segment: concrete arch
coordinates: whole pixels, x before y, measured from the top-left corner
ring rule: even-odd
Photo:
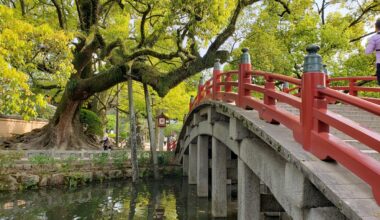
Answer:
[[[238,156],[238,182],[240,191],[238,197],[244,197],[243,201],[239,199],[239,212],[239,219],[245,219],[252,218],[252,212],[247,212],[243,209],[259,210],[263,208],[246,206],[246,202],[260,206],[260,191],[252,189],[252,185],[260,186],[260,182],[265,184],[288,215],[295,219],[364,219],[364,212],[354,205],[345,203],[340,193],[336,193],[326,181],[315,170],[322,169],[343,172],[343,176],[348,174],[343,167],[319,161],[313,156],[303,151],[301,147],[292,140],[292,135],[284,127],[267,124],[260,120],[255,112],[238,109],[234,106],[213,101],[202,104],[194,109],[187,118],[185,125],[180,135],[178,148],[176,150],[176,154],[179,161],[187,155],[189,146],[197,143],[200,136],[206,136],[214,138]],[[368,202],[370,207],[375,207],[373,199]],[[367,196],[372,195],[369,188]],[[244,194],[240,195],[242,190]]]

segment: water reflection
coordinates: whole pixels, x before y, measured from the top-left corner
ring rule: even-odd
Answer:
[[[190,220],[199,219],[211,219],[210,214],[211,202],[206,198],[197,198],[195,186],[188,185],[186,179],[170,179],[172,180],[150,181],[144,181],[137,184],[133,184],[127,181],[95,184],[85,187],[73,190],[53,189],[45,189],[33,191],[5,193],[0,193],[0,220],[17,219],[27,219],[29,220],[38,219],[121,219],[137,220],[142,219],[165,219],[169,220],[176,219]],[[236,209],[235,202],[229,199],[228,219],[236,219]]]

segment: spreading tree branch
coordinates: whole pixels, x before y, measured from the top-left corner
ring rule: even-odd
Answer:
[[[149,3],[147,8],[142,14],[141,22],[140,27],[140,35],[141,35],[139,44],[138,44],[137,48],[142,48],[145,42],[145,24],[147,19],[146,19],[152,8],[150,4]]]
[[[363,38],[373,34],[377,32],[374,31],[369,33],[368,33],[356,38],[350,40],[350,44],[351,43],[361,40]]]
[[[65,29],[65,25],[63,15],[63,11],[62,11],[60,6],[57,1],[58,0],[52,0],[52,4],[53,2],[55,9],[56,7],[56,11],[59,23],[60,28]]]
[[[92,55],[97,49],[102,48],[104,47],[105,43],[102,37],[99,33],[95,33],[93,40],[87,45],[84,46],[75,56],[73,63],[74,67],[79,75],[81,74],[83,70],[91,60],[92,59]]]
[[[349,28],[359,23],[366,14],[370,12],[375,8],[379,6],[380,6],[380,2],[378,1],[373,1],[370,5],[365,8],[362,8],[362,10],[359,16],[350,23],[348,27]]]
[[[127,81],[127,76],[130,69],[128,65],[118,65],[120,66],[115,66],[103,71],[96,75],[92,77],[86,79],[82,79],[78,81],[75,87],[73,90],[72,95],[73,99],[78,100],[85,100],[96,93],[101,92],[110,88],[118,83],[122,82]]]
[[[280,15],[280,17],[283,17],[285,13],[291,14],[291,12],[288,6],[288,3],[284,2],[286,1],[280,0],[275,0],[275,2],[277,2],[283,6],[284,10]]]

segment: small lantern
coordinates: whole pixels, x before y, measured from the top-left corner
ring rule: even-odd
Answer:
[[[166,116],[162,113],[158,116],[157,115],[157,119],[158,123],[157,122],[158,127],[166,127],[168,117]]]

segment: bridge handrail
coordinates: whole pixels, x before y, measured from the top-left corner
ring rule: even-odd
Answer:
[[[341,77],[327,78],[327,82],[325,83],[329,86],[328,87],[333,89],[347,92],[351,95],[354,96],[358,96],[358,92],[380,92],[380,87],[369,87],[362,85],[358,84],[357,81],[377,81],[377,78],[374,76],[349,76],[347,77]],[[349,85],[330,85],[331,82],[339,82],[341,81],[347,81]],[[367,100],[378,104],[380,104],[380,99],[372,98]]]
[[[336,99],[344,103],[357,107],[361,109],[372,113],[378,116],[380,116],[380,106],[376,104],[354,96],[348,96],[345,94],[330,88],[322,87],[323,88],[318,88],[318,92],[328,97]]]
[[[254,76],[261,76],[265,77],[269,79],[277,80],[283,82],[287,82],[296,85],[301,85],[301,80],[296,78],[280,74],[257,70],[253,70],[253,71],[248,72]]]
[[[376,79],[376,77],[374,76],[349,76],[347,77],[338,77],[328,78],[327,80],[328,82],[339,81],[357,81],[361,80],[368,81],[375,81]]]
[[[212,78],[198,86],[198,95],[190,105],[190,111],[204,100],[217,100],[227,102],[234,102],[238,106],[245,109],[249,108],[257,110],[260,118],[270,123],[276,124],[280,123],[292,130],[295,140],[301,144],[304,149],[312,153],[320,159],[334,159],[366,182],[371,186],[376,202],[380,205],[380,168],[380,162],[367,155],[340,139],[329,133],[329,126],[334,127],[375,150],[380,152],[380,134],[362,126],[345,117],[327,110],[327,104],[332,100],[338,101],[358,107],[380,117],[380,106],[376,102],[380,103],[380,99],[364,97],[356,97],[359,89],[355,82],[359,80],[374,80],[374,77],[343,77],[327,79],[326,74],[322,72],[321,58],[317,54],[318,48],[311,46],[308,50],[309,54],[305,58],[304,74],[302,80],[279,74],[256,70],[251,70],[250,58],[247,49],[244,49],[238,71],[230,71],[223,73],[218,60],[215,64]],[[301,115],[297,115],[276,106],[277,101],[285,103],[299,109]],[[348,80],[350,84],[348,87],[338,86],[327,88],[331,81]],[[283,88],[281,92],[276,86],[276,81],[291,83],[293,88]],[[265,78],[264,86],[252,83],[252,76],[260,76]],[[380,92],[380,87],[359,87],[363,91],[370,91]],[[261,94],[262,100],[252,96],[252,92]],[[237,74],[238,80],[233,82],[231,74]],[[336,90],[349,89],[349,95]],[[289,93],[297,89],[301,92],[294,95]],[[233,86],[237,90],[232,90]]]

